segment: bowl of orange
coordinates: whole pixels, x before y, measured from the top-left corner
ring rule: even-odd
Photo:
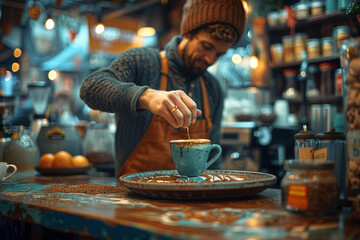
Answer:
[[[55,153],[46,153],[42,154],[39,160],[39,165],[35,167],[38,172],[45,175],[64,175],[83,174],[87,172],[91,168],[90,163],[86,157],[82,155],[78,155],[72,156],[69,152],[65,151],[59,151]]]

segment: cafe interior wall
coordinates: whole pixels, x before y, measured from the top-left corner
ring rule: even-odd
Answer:
[[[57,79],[53,80],[54,86],[54,91],[72,91],[79,105],[84,104],[78,98],[78,88],[83,78],[92,71],[108,64],[116,57],[115,52],[97,48],[92,50],[90,45],[92,26],[88,25],[89,19],[95,23],[93,17],[82,17],[78,14],[66,11],[56,17],[56,29],[49,31],[42,26],[47,14],[41,14],[37,20],[29,18],[27,11],[23,11],[22,22],[19,26],[14,25],[8,35],[1,34],[1,41],[9,48],[21,47],[25,50],[22,59],[20,71],[16,75],[20,81],[20,87],[17,91],[21,94],[26,94],[26,84],[31,81],[38,80],[48,80],[48,72],[53,69],[57,71]],[[268,83],[264,59],[264,54],[268,51],[264,51],[261,35],[254,30],[253,19],[264,14],[265,10],[274,5],[275,0],[265,0],[266,5],[260,5],[258,1],[248,0],[249,5],[252,9],[243,35],[238,44],[231,49],[213,66],[208,70],[218,77],[225,91],[229,88],[239,88],[251,85],[264,86]],[[156,42],[152,47],[163,48],[166,42],[175,35],[179,34],[179,28],[182,4],[184,0],[178,1],[169,1],[167,5],[162,5],[158,8],[154,6],[145,10],[134,11],[118,18],[131,17],[139,22],[138,25],[152,25],[158,30]],[[249,60],[251,55],[256,55],[259,60],[258,68],[252,70],[249,66]],[[235,63],[233,59],[236,54],[244,61]],[[108,22],[114,20],[108,18]]]

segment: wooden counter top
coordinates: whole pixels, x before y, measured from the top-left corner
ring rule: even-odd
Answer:
[[[88,184],[96,184],[116,186],[120,184],[114,177],[106,177],[85,175],[65,176],[43,176],[34,171],[18,172],[0,185],[0,226],[7,228],[6,224],[12,221],[20,222],[79,236],[83,239],[135,239],[184,239],[346,239],[360,239],[360,220],[352,217],[350,212],[339,210],[334,214],[322,217],[306,217],[291,213],[282,209],[280,197],[281,191],[277,189],[268,189],[254,196],[238,199],[187,201],[180,201],[151,199],[139,196],[122,187],[118,193],[110,194],[94,195],[82,193],[46,193],[44,189],[55,184],[67,184],[71,185]]]

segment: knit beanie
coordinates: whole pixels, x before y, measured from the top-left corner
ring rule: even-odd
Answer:
[[[207,25],[211,23],[225,23],[230,25],[234,27],[238,34],[238,38],[243,34],[246,18],[246,14],[243,5],[242,0],[187,0],[183,7],[182,20],[181,19],[180,33],[183,35],[188,33],[206,24]]]

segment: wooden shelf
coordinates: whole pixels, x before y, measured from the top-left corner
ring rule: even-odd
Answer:
[[[343,100],[343,96],[319,96],[317,97],[308,97],[307,100],[308,104],[341,104]],[[300,104],[302,103],[302,99],[300,98],[296,98],[292,99],[285,99],[288,100],[290,104]],[[281,99],[283,99],[282,97]]]
[[[313,58],[307,59],[308,63],[311,64],[318,64],[323,62],[336,61],[340,61],[340,56],[337,54],[335,55],[323,57]],[[270,63],[269,66],[273,69],[280,69],[287,68],[296,67],[300,66],[303,61],[294,61],[296,62],[283,63],[279,63],[273,64],[275,63]]]
[[[314,25],[320,25],[327,22],[334,22],[347,19],[356,18],[356,14],[352,13],[353,14],[346,14],[345,12],[341,11],[337,11],[332,13],[319,16],[310,17],[307,19],[298,21],[295,27],[295,30],[300,29],[302,29],[310,26],[314,27]],[[272,27],[268,26],[267,25],[266,31],[267,29],[268,34],[275,34],[275,32],[288,31],[290,31],[289,26],[288,28],[286,24],[281,24]]]

